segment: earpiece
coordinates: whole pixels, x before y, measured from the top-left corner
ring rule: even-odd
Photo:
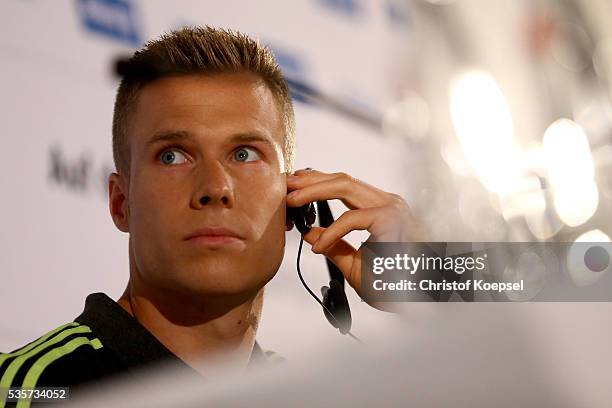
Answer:
[[[329,322],[343,334],[347,334],[351,330],[352,319],[347,297],[343,287],[337,280],[332,279],[328,286],[321,287],[321,292],[323,296],[324,313]]]
[[[287,207],[288,215],[293,222],[297,229],[302,235],[307,234],[310,230],[316,219],[316,212],[315,207],[313,203],[309,203],[305,205],[300,207]]]
[[[343,334],[348,334],[356,340],[359,341],[355,336],[350,333],[352,319],[348,300],[344,291],[344,278],[340,270],[328,259],[326,259],[330,278],[329,286],[320,287],[323,299],[321,300],[313,293],[305,282],[301,274],[300,265],[300,259],[303,242],[303,235],[309,232],[316,219],[317,213],[313,202],[298,208],[292,207],[287,207],[288,215],[292,220],[297,229],[302,235],[298,252],[297,265],[298,275],[303,285],[313,298],[322,306],[325,316],[332,326],[336,328]],[[319,212],[319,224],[323,227],[329,227],[334,220],[327,201],[317,201],[317,208]]]

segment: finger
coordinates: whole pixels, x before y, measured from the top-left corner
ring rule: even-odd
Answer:
[[[323,173],[318,171],[313,169],[314,168],[307,167],[307,168],[295,170],[293,174],[298,175],[306,174],[309,173],[314,172]]]
[[[388,194],[365,183],[352,179],[344,177],[337,177],[312,184],[290,192],[287,197],[287,205],[294,207],[298,207],[314,201],[322,200],[339,199],[350,209],[382,206],[388,203],[390,199]]]
[[[361,268],[359,252],[350,244],[344,240],[340,239],[326,250],[323,254],[333,262],[340,270],[348,283],[360,294],[360,273]],[[312,244],[325,232],[326,228],[317,227],[313,227],[309,233],[303,236],[308,243]]]
[[[317,227],[313,226],[309,231],[308,233],[304,234],[304,240],[311,245],[312,245],[317,241],[319,237],[325,230],[325,228],[321,227]]]
[[[297,170],[294,174],[287,177],[288,188],[291,190],[302,188],[312,184],[333,179],[350,181],[355,183],[359,183],[370,188],[380,191],[382,191],[373,186],[366,183],[343,172],[331,173],[327,173],[312,169],[308,170]]]
[[[287,184],[289,190],[293,190],[304,187],[311,184],[335,178],[340,177],[339,173],[326,173],[315,170],[297,170],[294,174],[287,177]]]
[[[378,231],[372,231],[374,225],[381,212],[379,207],[351,210],[344,213],[323,232],[315,243],[312,249],[314,253],[323,253],[336,241],[342,238],[351,231],[358,230],[367,230],[374,236]]]

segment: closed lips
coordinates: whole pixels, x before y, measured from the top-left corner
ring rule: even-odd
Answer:
[[[202,228],[195,231],[186,237],[186,240],[202,236],[219,237],[230,237],[240,239],[244,239],[240,235],[233,231],[229,229],[222,227],[205,227],[207,228]]]

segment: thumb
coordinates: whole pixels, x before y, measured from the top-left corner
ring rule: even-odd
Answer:
[[[323,232],[325,232],[326,228],[320,227],[312,227],[308,233],[304,235],[304,240],[312,246],[319,238]]]

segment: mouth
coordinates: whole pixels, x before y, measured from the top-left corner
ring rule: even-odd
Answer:
[[[185,241],[191,244],[212,247],[221,247],[230,245],[243,244],[244,242],[244,237],[233,231],[224,227],[207,227],[196,230],[185,238]]]

